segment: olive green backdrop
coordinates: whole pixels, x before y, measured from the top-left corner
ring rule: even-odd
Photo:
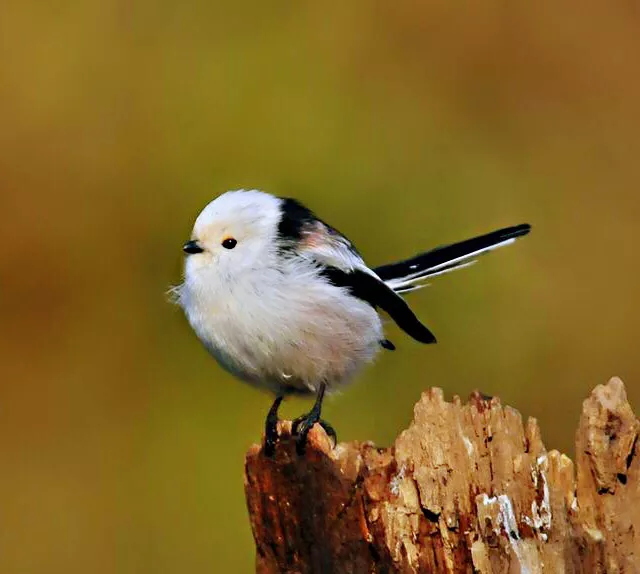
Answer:
[[[355,1],[342,3],[65,1],[54,3],[8,0],[0,5],[0,208],[0,571],[8,573],[163,573],[251,572],[254,552],[243,500],[243,452],[259,438],[270,398],[231,379],[205,354],[179,310],[166,302],[165,290],[181,278],[181,247],[200,208],[223,190],[248,186],[297,197],[350,236],[373,265],[498,227],[528,221],[534,225],[532,236],[409,297],[413,306],[439,337],[438,346],[422,347],[388,326],[398,352],[386,353],[345,392],[327,401],[326,415],[343,439],[371,439],[384,446],[407,425],[420,392],[432,384],[464,397],[476,386],[540,420],[546,445],[570,452],[582,400],[593,386],[616,374],[624,378],[637,409],[640,405],[638,224],[640,172],[640,14],[634,3],[384,2]],[[283,413],[295,417],[310,404],[292,399]]]

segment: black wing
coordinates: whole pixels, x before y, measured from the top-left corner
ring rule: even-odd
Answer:
[[[436,339],[429,329],[420,322],[404,300],[389,287],[375,276],[362,270],[365,264],[354,245],[341,233],[321,220],[310,210],[298,201],[290,198],[280,198],[282,215],[278,228],[278,237],[281,249],[312,260],[318,266],[320,273],[334,285],[348,290],[352,295],[365,301],[375,308],[380,308],[389,314],[401,329],[418,341],[425,343],[435,343]],[[393,344],[384,339],[380,344],[387,349],[393,349]]]
[[[402,297],[397,294],[383,282],[374,276],[364,271],[356,270],[348,272],[333,267],[323,266],[320,273],[334,285],[348,289],[352,295],[369,303],[375,308],[380,308],[388,314],[400,328],[417,341],[427,344],[435,343],[436,339],[432,332],[423,324],[419,320]]]

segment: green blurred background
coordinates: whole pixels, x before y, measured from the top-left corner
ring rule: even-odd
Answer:
[[[243,454],[259,438],[270,398],[229,378],[204,352],[178,309],[166,303],[165,290],[181,279],[181,247],[200,208],[227,188],[254,187],[299,198],[352,238],[372,265],[501,226],[530,221],[535,229],[529,238],[411,296],[412,305],[438,336],[440,345],[426,348],[388,327],[399,351],[385,354],[340,396],[327,400],[325,413],[343,439],[371,439],[385,446],[408,424],[421,390],[433,384],[464,397],[476,387],[540,419],[546,444],[570,453],[582,400],[594,385],[622,375],[637,409],[640,402],[636,333],[639,324],[640,108],[640,11],[635,3],[373,2],[358,0],[338,6],[321,3],[211,2],[6,2],[0,4],[0,180],[2,220],[0,227],[0,572],[13,573],[251,572],[254,550],[242,495]],[[295,417],[309,403],[292,399],[283,414]]]

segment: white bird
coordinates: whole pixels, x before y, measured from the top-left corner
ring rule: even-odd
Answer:
[[[530,231],[529,224],[513,226],[457,243],[436,248],[406,260],[371,269],[348,239],[295,199],[277,197],[257,190],[226,192],[209,203],[197,217],[190,240],[183,247],[186,257],[183,283],[175,289],[178,302],[198,337],[221,366],[240,379],[275,393],[275,399],[265,422],[265,454],[273,454],[277,440],[277,411],[284,397],[291,394],[316,394],[316,401],[311,411],[293,422],[298,452],[303,454],[308,432],[315,423],[320,423],[335,440],[335,432],[320,416],[324,394],[347,383],[383,348],[394,350],[393,344],[385,338],[378,309],[384,311],[409,335],[421,343],[436,343],[435,336],[416,317],[400,294],[423,287],[426,279],[473,264],[477,256],[513,242]]]

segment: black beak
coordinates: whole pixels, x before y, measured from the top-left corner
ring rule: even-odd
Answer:
[[[183,251],[187,254],[195,254],[202,253],[204,250],[198,245],[197,241],[193,240],[190,240],[183,245]]]

